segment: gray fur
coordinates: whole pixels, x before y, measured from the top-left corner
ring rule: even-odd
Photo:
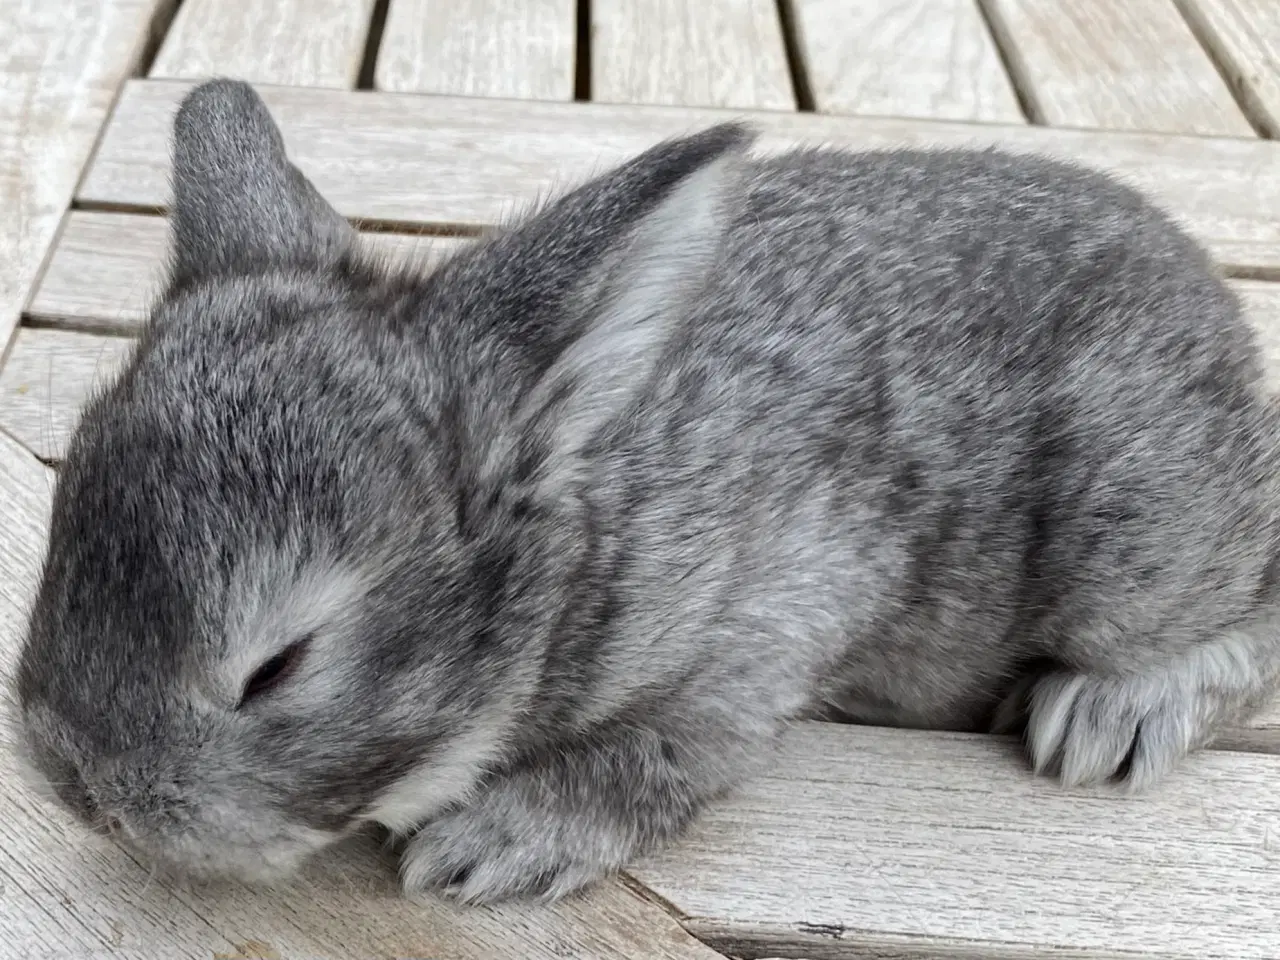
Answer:
[[[1092,171],[998,152],[797,152],[751,159],[749,131],[728,124],[658,146],[423,275],[378,264],[286,159],[275,127],[249,87],[216,81],[192,92],[176,120],[175,271],[126,372],[88,407],[60,472],[47,562],[16,684],[30,760],[87,822],[110,818],[144,854],[188,868],[269,877],[370,820],[405,836],[404,883],[480,901],[570,892],[679,834],[704,806],[758,769],[791,719],[838,711],[862,720],[965,729],[1029,720],[1031,759],[1073,784],[1118,777],[1143,787],[1269,694],[1277,671],[1275,425],[1260,392],[1257,350],[1236,303],[1196,245],[1138,194]],[[240,702],[250,675],[285,649],[297,650],[275,685]]]

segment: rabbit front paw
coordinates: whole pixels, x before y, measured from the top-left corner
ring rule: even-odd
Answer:
[[[570,833],[566,825],[553,823],[492,795],[471,806],[441,816],[425,824],[410,839],[401,859],[401,882],[407,892],[437,892],[470,904],[489,904],[512,899],[556,900],[591,884],[612,871],[609,858],[594,856],[579,843],[572,848],[561,839]]]
[[[1132,792],[1143,790],[1164,777],[1200,740],[1203,712],[1195,691],[1158,675],[1097,676],[1083,673],[1054,672],[1041,677],[1030,691],[1026,737],[1032,763],[1037,773],[1056,774],[1067,787],[1113,780],[1122,782]]]

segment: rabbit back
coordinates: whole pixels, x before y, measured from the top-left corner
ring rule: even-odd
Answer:
[[[1083,669],[1128,670],[1193,647],[1251,614],[1275,545],[1269,414],[1260,394],[1256,347],[1236,302],[1196,244],[1137,193],[1100,175],[1058,163],[993,153],[808,151],[752,162],[722,257],[630,411],[596,440],[589,499],[613,557],[602,558],[617,612],[599,696],[611,702],[634,694],[636,651],[650,651],[652,689],[711,699],[760,700],[790,715],[832,703],[886,722],[968,727],[984,716],[1009,680],[1041,658]]]

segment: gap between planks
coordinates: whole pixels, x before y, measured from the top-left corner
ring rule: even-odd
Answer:
[[[106,0],[87,6],[67,0],[50,0],[38,4],[15,0],[0,0],[0,23],[17,25],[13,51],[0,64],[0,266],[0,362],[5,356],[20,315],[40,275],[66,209],[121,83],[143,58],[151,30],[167,15],[167,0]]]
[[[1280,275],[1280,144],[1264,140],[1065,130],[1023,125],[966,124],[809,114],[409,96],[274,87],[260,90],[279,122],[294,160],[343,214],[353,219],[483,226],[506,219],[515,202],[525,203],[630,157],[659,140],[733,117],[748,117],[762,132],[758,150],[772,151],[801,141],[867,149],[913,146],[995,146],[1078,161],[1119,175],[1170,209],[1229,269],[1257,275]],[[172,112],[188,84],[134,80],[126,88],[78,196],[80,203],[162,207],[169,201],[169,134]]]
[[[1003,53],[1009,71],[1034,121],[1052,126],[1252,138],[1254,130],[1216,68],[1172,1],[1164,0],[977,0]]]
[[[1189,26],[1214,61],[1251,121],[1263,135],[1273,138],[1280,136],[1280,5],[1271,0],[1174,0]]]

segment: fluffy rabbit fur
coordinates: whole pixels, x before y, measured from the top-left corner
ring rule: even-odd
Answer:
[[[797,152],[752,158],[750,131],[728,124],[659,145],[423,274],[378,263],[287,159],[271,117],[248,86],[219,80],[195,89],[176,116],[173,273],[125,373],[87,407],[59,475],[48,555],[15,689],[28,760],[86,822],[112,824],[144,855],[191,870],[271,878],[369,821],[405,837],[402,878],[409,889],[446,888],[468,901],[567,894],[679,834],[703,806],[759,767],[790,720],[833,710],[880,723],[971,729],[1024,716],[1033,765],[1072,784],[1117,779],[1145,787],[1270,693],[1278,667],[1276,433],[1250,331],[1201,249],[1135,192],[1091,171],[992,151]]]

